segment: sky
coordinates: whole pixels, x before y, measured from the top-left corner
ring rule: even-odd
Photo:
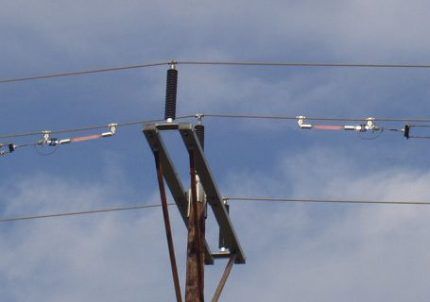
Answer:
[[[22,1],[1,1],[0,34],[2,38],[0,53],[0,79],[67,71],[178,60],[429,64],[430,43],[428,37],[430,3],[421,0],[403,1],[241,1]],[[425,206],[312,204],[231,201],[231,218],[247,258],[246,265],[235,265],[222,295],[221,301],[427,301],[430,293],[427,282],[430,263],[428,235],[430,209]],[[294,121],[240,120],[208,118],[203,121],[206,127],[206,155],[223,196],[238,196],[417,201],[427,201],[430,173],[425,140],[405,140],[400,133],[384,132],[378,137],[353,133],[300,130]],[[5,301],[175,301],[161,209],[153,208],[137,211],[46,219],[0,224],[0,294]],[[179,65],[178,115],[202,113],[340,117],[428,118],[429,70],[420,69],[271,68]],[[153,156],[142,133],[143,125],[118,129],[117,136],[96,141],[62,146],[48,156],[45,149],[26,148],[1,158],[2,172],[0,218],[159,202]],[[0,84],[0,134],[82,127],[120,122],[163,118],[166,66],[120,72],[4,84]],[[185,281],[186,230],[176,208],[170,209],[182,289]],[[188,186],[186,152],[179,136],[171,132],[164,137],[184,183]],[[220,260],[206,268],[205,295],[210,300],[226,262]],[[210,245],[216,250],[218,228],[210,215],[207,228]],[[36,136],[2,142],[33,143],[41,138]],[[380,126],[402,128],[402,123],[385,123]]]

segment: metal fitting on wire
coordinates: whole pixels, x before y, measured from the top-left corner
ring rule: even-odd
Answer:
[[[101,136],[104,137],[110,137],[116,134],[118,125],[117,123],[111,123],[109,124],[108,125],[109,131],[107,132],[102,133]]]
[[[203,118],[206,116],[202,113],[197,113],[193,116],[196,118],[198,122],[198,124],[202,124]]]
[[[408,139],[410,138],[410,128],[411,126],[409,125],[405,125],[403,130],[404,136],[407,140]]]
[[[56,139],[58,138],[53,138],[51,137],[52,131],[48,130],[44,130],[43,132],[42,130],[42,138],[36,143],[39,145],[41,145],[56,146],[60,144],[60,140]]]
[[[344,126],[344,130],[350,130],[360,132],[365,132],[369,131],[376,132],[381,130],[381,128],[376,125],[375,122],[375,118],[371,117],[370,117],[365,120],[366,121],[364,124],[356,125],[346,125]]]
[[[306,123],[306,117],[304,116],[296,116],[298,124],[301,129],[312,129],[313,126],[310,124]]]
[[[18,146],[16,144],[10,143],[8,144],[0,144],[0,156],[5,156],[15,151]]]
[[[53,138],[51,137],[52,131],[47,131],[49,130],[42,131],[42,139],[39,140],[37,144],[39,145],[56,146],[60,145],[86,141],[93,140],[101,138],[110,137],[114,136],[117,132],[118,124],[116,123],[111,123],[106,127],[108,127],[108,131],[100,134],[95,134],[84,136],[68,138],[61,139]]]

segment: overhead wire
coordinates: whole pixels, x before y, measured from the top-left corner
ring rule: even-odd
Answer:
[[[264,62],[242,61],[167,61],[163,62],[158,62],[145,64],[129,65],[114,67],[110,67],[63,72],[54,73],[20,77],[4,79],[0,80],[0,84],[7,83],[45,79],[65,77],[101,73],[122,71],[127,70],[161,66],[167,65],[173,62],[177,65],[204,65],[239,66],[249,66],[272,67],[330,67],[353,68],[387,68],[426,69],[430,68],[430,65],[426,64],[378,64],[330,63],[297,62]]]
[[[297,116],[266,115],[233,114],[212,114],[201,113],[197,114],[189,114],[176,117],[176,120],[200,117],[219,118],[244,119],[257,119],[280,120],[297,120]],[[54,134],[59,134],[81,132],[93,130],[98,130],[106,128],[107,124],[99,125],[101,124],[92,126],[54,130],[49,133]],[[373,120],[383,122],[410,122],[421,123],[430,122],[430,118],[392,118],[380,117],[382,118],[375,117]],[[366,120],[366,118],[357,118],[341,117],[337,118],[325,117],[306,117],[307,120],[322,121],[346,121],[362,122]],[[6,134],[0,135],[0,139],[13,138],[41,135],[46,130],[36,130],[27,132]],[[118,123],[118,127],[125,127],[137,125],[142,125],[146,123],[157,122],[163,122],[163,119],[154,119],[152,120],[143,120]],[[424,127],[430,127],[429,125],[421,125]],[[419,125],[414,125],[414,127],[419,127]]]
[[[262,197],[236,196],[230,196],[223,199],[229,201],[241,201],[272,202],[295,203],[326,203],[349,204],[370,204],[393,205],[430,205],[430,202],[426,201],[394,201],[372,200],[365,200],[331,199],[312,199],[290,198],[284,198]]]
[[[104,129],[106,128],[108,124],[102,124],[104,125],[99,124],[99,125],[90,126],[74,128],[70,128],[50,131],[51,134],[59,134],[72,133]],[[34,130],[36,131],[31,131],[19,133],[15,133],[0,135],[0,139],[16,138],[23,137],[42,135],[46,130]],[[152,120],[144,120],[124,122],[116,124],[119,127],[126,127],[138,125],[142,125],[146,123],[161,122],[165,120],[159,119],[154,119]],[[182,119],[191,118],[196,115],[183,115],[176,118],[177,119]]]
[[[56,78],[76,76],[92,74],[112,72],[122,71],[134,69],[138,69],[152,67],[167,65],[169,62],[158,62],[154,63],[133,65],[129,65],[114,67],[110,67],[91,69],[75,71],[54,73],[20,77],[4,79],[0,79],[0,84],[16,82],[31,81],[36,80]]]
[[[278,115],[262,115],[240,114],[202,113],[196,114],[188,114],[179,116],[175,119],[179,120],[193,118],[218,118],[241,119],[279,120],[297,120],[298,116]],[[105,129],[109,124],[100,124],[91,126],[53,130],[48,131],[51,134],[61,134],[83,132],[87,131]],[[315,121],[350,122],[364,122],[367,118],[335,117],[330,117],[312,116],[310,117],[306,117],[306,120]],[[373,121],[384,122],[393,122],[416,123],[430,123],[430,118],[399,118],[375,117]],[[18,133],[12,133],[0,135],[0,139],[7,139],[43,135],[47,130],[37,130]],[[143,125],[147,123],[164,122],[163,118],[148,120],[129,121],[127,122],[117,123],[117,127],[128,127],[138,125]],[[26,147],[36,145],[34,143],[17,145],[17,148]],[[430,125],[423,125],[415,124],[410,127],[421,127],[425,128],[430,127]],[[388,128],[385,130],[401,132],[403,129]],[[334,125],[327,125],[324,127],[341,127]],[[410,138],[427,138],[425,137],[415,136]]]
[[[75,71],[69,71],[28,76],[9,78],[0,79],[0,84],[47,79],[67,77],[104,73],[146,68],[168,65],[173,63],[178,65],[227,66],[272,67],[299,67],[304,68],[308,67],[319,68],[366,68],[389,69],[430,69],[430,64],[383,64],[361,63],[337,63],[305,62],[296,62],[254,61],[239,61],[189,60],[182,60],[176,61],[163,61],[144,64],[126,65],[114,67],[104,67],[92,69],[87,69]]]
[[[335,63],[303,62],[285,62],[263,61],[188,61],[180,60],[176,62],[179,65],[210,65],[233,66],[245,66],[278,67],[327,67],[354,68],[380,68],[384,69],[388,68],[417,69],[430,69],[430,64],[383,64],[361,63]]]
[[[0,218],[0,223],[19,221],[29,220],[42,219],[58,217],[71,216],[84,215],[101,213],[105,213],[123,211],[139,210],[144,209],[152,208],[161,207],[161,204],[146,204],[142,205],[137,205],[125,207],[120,207],[102,208],[91,210],[84,211],[66,212],[46,214],[39,215],[21,216],[12,217]],[[176,205],[173,203],[168,203],[169,206]]]
[[[298,120],[297,116],[268,115],[261,115],[239,114],[221,114],[202,114],[203,117],[221,118],[242,119],[257,119],[280,120]],[[367,117],[365,118],[335,117],[310,117],[306,116],[306,120],[321,121],[355,122],[361,122],[365,121]],[[430,122],[430,118],[392,118],[380,117],[382,118],[375,117],[373,120],[383,122],[414,122],[418,123],[425,122]]]
[[[398,200],[400,201],[372,200],[363,200],[341,199],[321,199],[285,198],[263,197],[239,196],[227,196],[222,199],[226,201],[246,201],[282,203],[309,203],[332,204],[364,204],[387,205],[408,205],[425,206],[430,205],[430,202],[426,201],[406,201]],[[131,206],[100,208],[91,210],[42,214],[38,215],[18,216],[0,218],[0,223],[51,218],[94,214],[114,212],[138,210],[150,208],[156,208],[161,207],[161,204],[151,203],[153,204],[140,204]],[[176,203],[168,203],[168,206],[174,206]]]

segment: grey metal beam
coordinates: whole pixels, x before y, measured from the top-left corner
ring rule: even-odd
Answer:
[[[149,124],[144,127],[143,132],[153,152],[159,152],[160,161],[163,167],[164,177],[177,206],[181,216],[187,228],[188,228],[188,221],[187,214],[188,200],[183,186],[171,160],[160,134],[160,130],[173,130],[179,127],[175,124]],[[214,262],[208,243],[205,240],[205,264],[213,264]]]
[[[207,197],[207,201],[211,206],[219,226],[222,234],[231,253],[236,255],[235,263],[241,264],[245,263],[246,258],[240,244],[227,211],[225,207],[220,193],[215,183],[214,178],[208,164],[198,139],[194,131],[194,128],[192,124],[179,124],[178,127],[186,147],[189,152],[193,152],[196,163],[196,169],[199,176]]]

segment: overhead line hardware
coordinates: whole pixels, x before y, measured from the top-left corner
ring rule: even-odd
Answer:
[[[429,125],[418,125],[406,124],[402,130],[403,134],[406,139],[430,139],[430,136],[414,135],[412,130],[414,129],[412,128],[429,128]]]
[[[204,126],[202,122],[203,115],[195,115],[198,120],[198,125],[176,122],[176,104],[178,73],[176,66],[177,62],[172,61],[167,72],[164,123],[149,123],[144,126],[143,132],[153,153],[157,169],[157,176],[163,208],[163,215],[177,301],[182,301],[181,292],[177,270],[172,237],[166,203],[166,195],[164,187],[165,180],[177,205],[182,218],[188,230],[186,272],[185,302],[204,302],[204,264],[214,264],[214,259],[223,258],[231,258],[231,263],[222,279],[224,283],[234,263],[245,264],[245,257],[229,217],[229,213],[219,192],[204,153]],[[188,152],[190,175],[190,189],[185,191],[181,181],[161,137],[162,131],[178,131]],[[216,253],[212,253],[206,240],[205,229],[207,214],[207,203],[211,207],[219,227],[220,237],[223,244],[223,249]],[[218,297],[222,289],[222,283],[217,291]]]
[[[210,113],[208,114],[201,114],[205,117],[214,118],[220,118],[243,119],[280,120],[297,120],[297,116],[270,115],[264,115],[242,114],[214,114]],[[374,117],[374,121],[384,122],[388,122],[425,123],[430,123],[430,118],[394,118],[378,117]],[[361,122],[367,119],[365,118],[361,118],[339,117],[306,117],[306,120],[313,121],[327,121],[350,122]]]
[[[371,117],[365,119],[363,123],[358,125],[314,125],[306,122],[307,117],[303,116],[297,116],[297,122],[300,129],[315,129],[322,130],[339,131],[344,130],[348,131],[365,132],[371,131],[372,132],[382,131],[382,128],[381,128],[375,124],[375,118]]]
[[[375,117],[369,118],[341,118],[319,117],[309,117],[301,115],[297,116],[255,115],[219,114],[210,114],[200,113],[187,115],[177,116],[175,112],[165,112],[166,120],[170,121],[183,119],[196,118],[197,122],[196,128],[199,135],[200,131],[199,128],[202,123],[204,117],[213,118],[261,119],[278,120],[296,120],[301,129],[312,129],[337,131],[340,130],[350,130],[360,132],[364,132],[368,131],[375,132],[381,132],[385,130],[396,132],[401,132],[406,139],[430,139],[430,136],[420,136],[411,134],[412,128],[430,128],[430,125],[421,123],[430,122],[430,119],[402,118],[379,118]],[[0,144],[0,156],[5,156],[21,148],[37,145],[43,145],[54,146],[76,142],[81,142],[114,135],[119,127],[125,127],[163,121],[164,120],[142,120],[140,121],[134,121],[85,127],[56,130],[44,130],[21,133],[0,135],[0,139],[25,137],[29,136],[42,135],[42,139],[36,143],[24,144],[7,143]],[[51,138],[55,134],[72,133],[104,129],[108,127],[112,128],[110,131],[105,132],[100,135],[92,135],[70,138],[61,139]],[[311,121],[356,122],[362,122],[357,125],[317,125],[309,122]],[[407,122],[403,128],[387,128],[376,125],[376,122]],[[117,128],[113,132],[113,128]]]
[[[4,145],[5,144],[0,144],[0,156],[5,156],[15,151],[18,146],[16,144],[11,143]]]
[[[88,126],[87,127],[71,128],[55,130],[50,130],[50,134],[57,134],[72,133],[89,131],[94,130],[98,130],[105,129],[109,125],[103,124],[102,125]],[[38,131],[33,131],[18,133],[0,135],[0,139],[13,138],[23,137],[36,136],[44,134],[48,130],[36,130]],[[143,125],[149,123],[154,123],[164,121],[161,119],[153,119],[151,120],[129,121],[127,122],[117,123],[118,128],[122,127],[126,127],[139,125]],[[196,115],[182,115],[175,118],[177,119],[185,119],[192,118]]]
[[[38,141],[38,145],[56,146],[66,144],[82,142],[92,140],[103,138],[110,137],[116,134],[118,125],[117,123],[110,123],[108,126],[108,131],[100,134],[96,134],[84,136],[75,137],[60,139],[55,138],[51,137],[52,131],[46,130],[41,133],[43,133],[42,138]]]

